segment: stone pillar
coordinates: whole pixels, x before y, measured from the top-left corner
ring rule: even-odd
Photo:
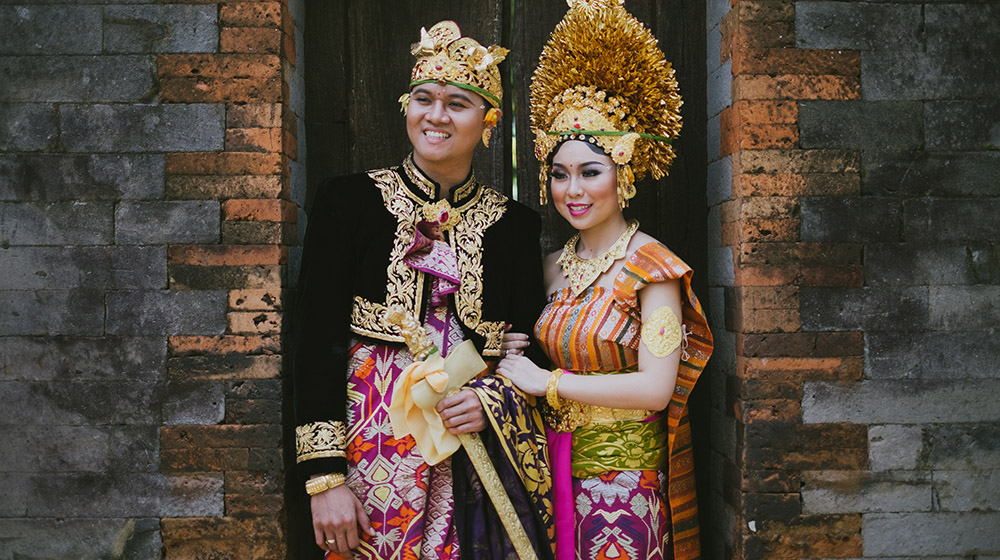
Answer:
[[[184,4],[129,4],[125,2],[96,5],[3,5],[0,10],[0,89],[0,431],[0,482],[6,490],[0,504],[0,558],[168,558],[284,558],[283,332],[290,246],[297,245],[297,212],[291,187],[298,156],[298,117],[290,102],[297,87],[295,24],[287,2],[236,2]]]
[[[710,168],[710,197],[717,234],[712,283],[725,300],[725,311],[713,316],[716,337],[733,352],[714,442],[724,480],[716,511],[724,558],[922,558],[995,556],[1000,550],[994,527],[1000,522],[996,451],[998,408],[992,396],[999,390],[997,241],[1000,237],[997,138],[978,122],[997,123],[998,74],[987,76],[983,60],[998,48],[997,6],[771,0],[741,0],[716,6],[718,53],[710,51],[710,107],[718,108],[718,156]]]

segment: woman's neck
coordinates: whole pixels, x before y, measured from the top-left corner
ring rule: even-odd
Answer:
[[[576,250],[579,257],[585,259],[593,258],[605,252],[617,241],[626,230],[628,225],[622,214],[618,212],[616,216],[585,230],[580,230],[580,239]]]
[[[469,176],[471,169],[471,160],[453,163],[449,162],[429,162],[420,157],[418,154],[414,153],[413,158],[416,165],[428,178],[438,184],[439,188],[438,199],[446,199],[452,188],[464,182]]]

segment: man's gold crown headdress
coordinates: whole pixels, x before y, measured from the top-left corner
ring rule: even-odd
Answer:
[[[495,108],[501,107],[503,93],[500,73],[497,66],[506,56],[509,51],[499,46],[484,47],[474,39],[461,36],[461,31],[455,22],[446,20],[435,24],[429,31],[422,27],[420,41],[412,45],[411,53],[418,59],[412,70],[410,88],[425,83],[433,82],[452,85],[475,92],[483,97]]]
[[[567,139],[584,139],[601,147],[617,164],[619,203],[624,208],[635,193],[634,180],[643,178],[647,172],[656,180],[666,175],[675,154],[670,142],[677,137],[681,128],[680,107],[682,103],[673,70],[650,31],[624,8],[624,0],[568,0],[570,10],[554,30],[542,53],[531,84],[531,123],[535,138],[535,154],[540,163],[540,202],[546,204],[550,155],[559,143]]]

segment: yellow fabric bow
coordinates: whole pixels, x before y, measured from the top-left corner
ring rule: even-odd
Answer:
[[[466,341],[452,349],[446,359],[436,354],[424,361],[414,362],[405,369],[395,383],[388,412],[394,435],[398,439],[412,435],[426,463],[433,465],[445,460],[461,446],[461,440],[445,428],[442,420],[435,407],[444,396],[457,391],[467,382],[487,368],[472,341]]]

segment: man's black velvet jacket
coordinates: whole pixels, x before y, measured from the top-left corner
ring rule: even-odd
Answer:
[[[301,475],[347,471],[344,457],[348,344],[353,335],[374,342],[401,343],[402,338],[380,318],[388,304],[400,304],[421,320],[426,312],[428,283],[422,273],[402,263],[402,256],[412,243],[415,224],[424,218],[423,207],[437,199],[437,185],[425,178],[409,157],[402,166],[329,179],[322,183],[309,216],[294,320],[297,342],[294,357],[294,377],[297,456]],[[454,211],[461,211],[462,221],[444,234],[458,257],[461,279],[459,291],[449,296],[465,333],[487,359],[499,357],[503,328],[508,322],[516,332],[531,333],[544,303],[540,248],[540,220],[536,212],[470,179],[450,190],[448,199]],[[528,355],[538,363],[547,363],[534,344]]]

